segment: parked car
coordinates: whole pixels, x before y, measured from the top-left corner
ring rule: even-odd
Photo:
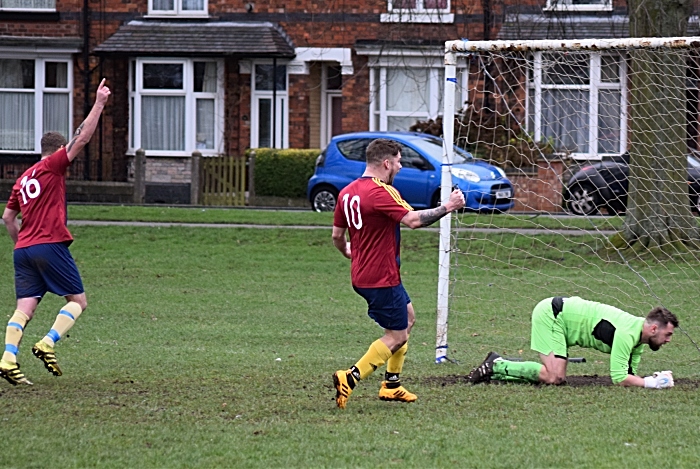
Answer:
[[[563,203],[565,208],[572,213],[578,215],[595,215],[604,210],[609,214],[623,214],[626,210],[628,190],[629,162],[629,156],[626,154],[609,161],[602,161],[595,164],[583,166],[571,177],[563,191]],[[688,154],[687,158],[688,174],[687,178],[690,204],[693,210],[700,212],[700,201],[698,195],[700,191],[700,161],[694,154]]]
[[[401,160],[402,168],[394,179],[393,186],[397,188],[407,202],[414,208],[428,208],[438,206],[440,202],[441,169],[443,139],[427,134],[402,132],[361,132],[335,136],[317,160],[314,174],[308,182],[307,195],[314,211],[334,211],[339,191],[362,175],[365,169],[366,147],[376,138],[392,139],[401,145]],[[453,182],[464,192],[466,203],[465,210],[503,212],[514,206],[514,193],[513,186],[502,169],[477,159],[463,150],[455,147],[452,175]]]

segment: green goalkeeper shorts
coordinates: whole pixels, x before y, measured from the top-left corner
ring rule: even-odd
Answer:
[[[531,349],[544,355],[548,355],[553,352],[555,356],[562,358],[568,358],[568,351],[565,334],[561,319],[555,319],[552,306],[552,298],[548,298],[537,304],[532,313],[531,342]]]

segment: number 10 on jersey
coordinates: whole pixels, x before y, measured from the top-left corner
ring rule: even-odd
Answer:
[[[350,198],[349,194],[346,193],[343,197],[343,207],[347,222],[348,226],[352,225],[358,230],[362,228],[362,218],[360,210],[360,198],[358,194]]]

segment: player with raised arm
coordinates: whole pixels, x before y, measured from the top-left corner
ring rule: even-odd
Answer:
[[[358,381],[363,380],[386,362],[387,368],[379,393],[380,400],[414,402],[418,396],[407,391],[401,384],[400,377],[407,349],[408,338],[415,321],[415,312],[410,299],[401,282],[400,271],[400,223],[413,229],[430,225],[449,213],[465,206],[464,194],[459,190],[453,191],[445,204],[433,209],[414,211],[391,184],[401,167],[400,145],[393,141],[379,138],[369,144],[366,151],[366,168],[364,174],[341,191],[335,211],[332,236],[335,247],[346,257],[351,260],[351,276],[353,289],[367,301],[368,315],[384,329],[384,335],[371,344],[366,354],[350,369],[337,371],[333,376],[337,406],[344,410],[348,399]],[[347,242],[346,233],[349,232],[351,242]]]
[[[72,326],[88,304],[78,269],[68,249],[73,239],[66,226],[67,219],[65,181],[67,168],[90,140],[95,130],[110,93],[104,78],[97,89],[95,103],[89,114],[68,143],[60,133],[48,132],[42,136],[41,143],[42,159],[22,174],[14,185],[8,202],[3,214],[3,220],[14,245],[15,286],[17,302],[16,310],[7,325],[5,347],[0,363],[0,376],[12,384],[32,384],[21,371],[17,359],[20,343],[27,324],[32,318],[39,303],[47,291],[64,297],[68,303],[61,309],[52,327],[45,337],[34,345],[31,352],[41,360],[48,371],[57,376],[63,374],[57,363],[54,348],[55,344]],[[21,227],[17,217],[21,212],[22,218]]]
[[[575,297],[555,297],[543,300],[534,309],[532,315],[531,348],[540,354],[542,364],[534,362],[515,362],[503,359],[496,352],[490,352],[482,364],[473,369],[466,379],[473,384],[490,380],[497,380],[552,384],[563,384],[566,380],[568,348],[574,346],[594,349],[610,355],[610,376],[614,384],[659,389],[672,387],[674,383],[671,371],[658,372],[644,378],[636,375],[645,343],[653,352],[670,341],[678,321],[674,314],[662,307],[653,308],[645,318],[634,316],[612,306]]]

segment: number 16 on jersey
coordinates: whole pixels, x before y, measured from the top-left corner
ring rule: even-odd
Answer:
[[[33,170],[31,177],[26,176],[22,179],[20,183],[21,187],[19,191],[22,197],[24,206],[28,203],[27,196],[31,199],[35,199],[40,195],[41,189],[40,185],[37,179],[33,178],[35,174]]]

